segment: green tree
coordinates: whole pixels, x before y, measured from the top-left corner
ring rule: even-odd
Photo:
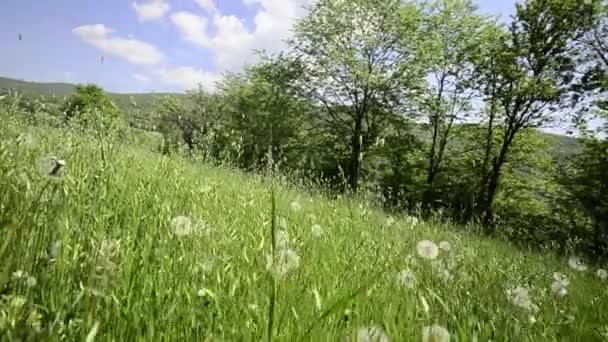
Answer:
[[[487,169],[483,170],[478,209],[484,219],[485,226],[490,226],[493,218],[494,201],[498,192],[504,167],[508,161],[511,148],[516,137],[522,130],[541,126],[551,120],[551,113],[555,112],[566,89],[566,82],[571,79],[575,64],[569,53],[569,45],[582,34],[592,17],[593,5],[576,0],[532,0],[517,5],[516,14],[507,34],[500,35],[494,45],[484,50],[488,52],[479,64],[483,74],[483,90],[489,104],[488,113],[486,156],[483,163]],[[500,134],[500,141],[495,147],[495,133]]]
[[[420,25],[421,17],[419,9],[412,3],[394,0],[380,2],[369,0],[342,1],[338,0],[321,0],[314,4],[308,16],[298,22],[295,27],[295,35],[290,44],[294,53],[305,67],[304,76],[299,83],[301,92],[324,110],[313,112],[318,122],[323,123],[317,129],[330,131],[342,140],[346,139],[349,146],[349,164],[346,172],[350,189],[355,193],[359,183],[364,152],[387,126],[387,119],[410,99],[411,92],[421,81],[424,71],[419,58]]]
[[[299,156],[294,150],[298,147],[297,141],[298,133],[302,128],[302,118],[307,106],[306,101],[298,98],[293,93],[291,83],[301,74],[301,66],[297,61],[282,55],[274,56],[262,56],[261,61],[255,65],[248,66],[243,73],[228,75],[220,82],[219,89],[226,103],[225,110],[227,117],[227,129],[236,132],[241,142],[243,151],[241,165],[246,168],[259,166],[265,161],[277,165],[281,162],[293,165]]]
[[[474,59],[480,46],[484,46],[482,40],[490,37],[483,32],[487,24],[484,18],[476,13],[477,7],[469,0],[438,0],[430,3],[425,9],[425,52],[428,56],[430,66],[429,75],[431,82],[420,98],[421,102],[420,108],[430,131],[430,141],[427,151],[426,184],[423,197],[425,207],[431,205],[436,198],[436,185],[437,179],[441,172],[445,156],[446,148],[452,139],[454,126],[470,116],[472,108],[472,100],[476,95],[473,82],[475,78]]]
[[[89,125],[96,122],[100,122],[106,125],[116,121],[120,119],[120,112],[115,104],[105,92],[102,88],[94,84],[88,84],[86,85],[77,85],[75,89],[75,93],[67,98],[62,108],[65,121],[69,121],[75,119],[85,125]]]

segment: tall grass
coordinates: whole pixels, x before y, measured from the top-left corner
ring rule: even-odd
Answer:
[[[10,122],[0,129],[0,341],[80,340],[154,341],[159,340],[287,340],[334,341],[350,335],[350,341],[360,339],[364,327],[377,327],[394,341],[421,340],[424,328],[436,324],[447,329],[455,341],[598,341],[608,339],[606,282],[595,276],[595,270],[577,271],[556,256],[521,251],[509,245],[468,232],[457,231],[444,224],[416,223],[410,218],[389,219],[386,215],[354,200],[321,198],[226,168],[205,166],[178,155],[165,156],[107,137],[101,150],[97,138],[67,129],[37,129]],[[266,258],[279,252],[273,238],[279,229],[288,232],[290,249],[300,257],[299,265],[282,276],[269,272]],[[423,259],[415,252],[418,241],[427,240],[450,242],[452,251],[441,251],[438,260]],[[537,310],[520,307],[506,291],[517,286],[527,286]],[[570,281],[565,298],[552,293],[553,272],[565,273]],[[52,156],[66,162],[61,176],[50,176],[44,164]],[[398,273],[409,269],[415,276],[415,284],[405,285],[398,281]],[[310,233],[313,223],[322,226],[324,235],[316,238]]]

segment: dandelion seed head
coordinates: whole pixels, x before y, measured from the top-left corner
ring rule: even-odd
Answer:
[[[357,342],[388,342],[390,341],[389,337],[385,333],[381,326],[372,326],[370,327],[363,327],[358,330],[358,337]]]
[[[587,270],[587,266],[582,258],[577,256],[571,256],[568,261],[568,264],[571,268],[576,270],[580,272],[583,272]]]
[[[311,229],[312,233],[312,236],[317,239],[321,238],[324,234],[324,231],[322,227],[318,224],[314,224]]]
[[[422,337],[422,342],[449,342],[450,338],[450,334],[444,327],[437,325],[428,326],[423,328]]]
[[[433,260],[437,258],[439,254],[439,250],[437,246],[433,241],[427,240],[423,240],[417,243],[416,249],[419,256],[425,259]]]
[[[275,260],[273,260],[271,255],[267,255],[267,269],[272,272],[276,273],[280,277],[284,276],[291,271],[297,269],[300,263],[300,258],[298,254],[294,251],[288,248],[277,250]]]
[[[567,285],[557,280],[552,283],[551,288],[552,292],[559,297],[565,297],[568,293]]]
[[[275,245],[277,249],[285,249],[289,247],[289,237],[288,233],[284,230],[276,230],[275,235]]]
[[[449,252],[451,251],[452,247],[450,243],[451,242],[445,241],[441,241],[438,246],[439,246],[440,249],[444,251]]]
[[[29,276],[28,278],[27,276],[26,283],[27,287],[32,288],[36,286],[37,284],[37,279],[35,277],[31,276]]]
[[[529,294],[529,291],[526,287],[518,286],[512,289],[508,290],[507,289],[507,293],[514,305],[523,308],[527,310],[533,310],[537,307],[532,301]]]
[[[400,285],[410,289],[415,287],[416,281],[416,277],[414,273],[409,268],[401,271],[397,274],[397,280]]]
[[[171,224],[173,231],[174,234],[178,236],[185,236],[190,235],[193,231],[193,227],[192,222],[188,217],[182,216],[177,216],[171,220]]]
[[[293,212],[299,212],[301,209],[301,205],[296,201],[292,201],[290,205]]]
[[[596,272],[596,276],[602,280],[606,280],[608,277],[608,271],[607,271],[603,269],[598,269]]]

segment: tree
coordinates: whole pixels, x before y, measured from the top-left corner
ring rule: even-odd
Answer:
[[[62,112],[64,116],[65,121],[76,119],[85,125],[93,124],[100,121],[106,125],[116,121],[120,118],[120,113],[115,104],[107,95],[102,88],[94,84],[89,84],[85,85],[77,85],[74,94],[67,98],[62,108]]]
[[[347,176],[350,188],[353,192],[357,191],[365,150],[386,127],[386,121],[409,96],[423,77],[423,68],[418,57],[419,28],[421,17],[416,5],[396,0],[383,1],[361,0],[346,1],[336,0],[321,0],[312,7],[309,15],[296,24],[294,37],[290,44],[296,57],[301,61],[305,68],[304,76],[299,83],[302,93],[324,109],[316,113],[316,119],[323,124],[318,128],[331,131],[342,139],[347,138],[350,152]]]
[[[572,79],[574,62],[569,53],[569,47],[573,41],[579,37],[590,20],[593,6],[577,0],[532,0],[517,5],[516,14],[507,35],[500,35],[494,46],[486,50],[491,53],[485,55],[480,64],[483,76],[483,90],[489,104],[488,113],[488,130],[486,154],[487,171],[483,170],[480,195],[479,211],[483,217],[485,225],[490,227],[492,221],[494,200],[499,189],[503,169],[508,160],[510,150],[516,136],[524,129],[540,127],[551,119],[551,113],[556,110],[565,91],[567,82]],[[500,135],[500,142],[494,147],[494,134],[497,130]]]
[[[291,85],[293,80],[299,77],[301,67],[298,62],[281,54],[277,56],[263,56],[258,64],[246,67],[244,73],[228,75],[220,82],[219,89],[227,104],[225,108],[228,118],[227,128],[237,132],[243,144],[242,166],[248,168],[257,166],[265,160],[270,162],[274,165],[278,165],[281,160],[288,163],[296,163],[292,159],[300,156],[292,153],[296,145],[298,133],[302,128],[302,116],[306,110],[307,102],[294,96]],[[269,155],[271,160],[266,160]]]
[[[426,53],[429,59],[431,84],[427,88],[422,95],[420,108],[423,113],[430,132],[430,143],[427,150],[426,187],[423,198],[425,206],[430,206],[435,199],[436,181],[441,172],[447,146],[452,138],[454,125],[470,115],[472,98],[476,95],[473,89],[473,82],[475,77],[473,59],[482,44],[482,40],[489,36],[482,34],[486,23],[484,18],[476,14],[477,7],[469,0],[442,0],[430,3],[425,12],[425,33]]]

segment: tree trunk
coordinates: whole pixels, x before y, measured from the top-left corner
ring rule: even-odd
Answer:
[[[353,194],[357,192],[360,175],[361,171],[362,159],[362,137],[361,133],[362,127],[362,120],[357,120],[355,124],[355,128],[351,140],[351,145],[350,168],[348,178],[348,183],[349,187]]]
[[[486,194],[482,209],[483,223],[486,228],[492,228],[492,221],[494,217],[494,201],[500,185],[500,181],[503,167],[507,159],[508,154],[515,135],[518,131],[517,127],[509,127],[505,133],[505,137],[498,157],[494,159],[492,169],[488,178]]]

